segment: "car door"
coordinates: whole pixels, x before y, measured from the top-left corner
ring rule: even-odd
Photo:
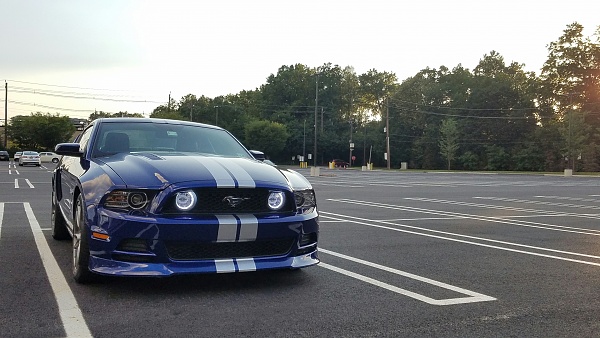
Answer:
[[[76,142],[80,144],[80,151],[84,154],[82,157],[70,156],[64,156],[57,169],[56,182],[55,184],[58,191],[59,204],[64,215],[72,222],[74,213],[74,204],[73,195],[75,190],[79,184],[79,179],[87,169],[87,166],[81,165],[87,161],[85,153],[87,149],[87,145],[93,132],[93,125],[90,125],[80,136]]]

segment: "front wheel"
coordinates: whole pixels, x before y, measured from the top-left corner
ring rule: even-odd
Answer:
[[[73,277],[77,283],[88,283],[94,280],[94,274],[89,269],[90,250],[89,249],[89,237],[87,227],[85,223],[85,212],[83,198],[80,194],[76,203],[75,219],[73,223],[73,247],[72,245],[73,253]]]
[[[60,210],[56,198],[55,192],[53,190],[52,194],[51,217],[51,227],[52,237],[56,240],[64,240],[69,238],[69,234],[66,225],[66,223]]]
[[[52,163],[56,164],[56,162],[57,164],[59,160],[58,159],[58,158],[53,158],[52,161]]]

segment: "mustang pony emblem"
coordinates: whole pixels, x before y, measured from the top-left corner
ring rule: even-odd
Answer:
[[[224,202],[228,203],[230,207],[236,207],[244,201],[247,200],[251,199],[250,198],[246,198],[230,196],[227,196],[223,198],[222,202]]]

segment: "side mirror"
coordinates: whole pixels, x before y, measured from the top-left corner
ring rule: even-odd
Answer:
[[[249,150],[251,154],[252,154],[254,158],[260,161],[264,161],[265,160],[265,156],[263,152],[255,150]]]
[[[81,157],[83,154],[79,151],[80,147],[80,143],[61,143],[56,145],[55,150],[54,152],[60,155],[77,157]]]

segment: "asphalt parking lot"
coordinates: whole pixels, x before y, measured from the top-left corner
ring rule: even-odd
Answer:
[[[600,331],[600,301],[596,296],[600,280],[600,178],[529,175],[500,175],[371,171],[321,169],[320,177],[310,177],[310,169],[297,169],[311,181],[317,194],[321,225],[319,246],[321,265],[297,271],[195,276],[162,279],[108,278],[94,285],[76,285],[70,278],[71,243],[54,241],[49,234],[51,165],[21,168],[2,163],[0,169],[0,288],[0,318],[2,337],[56,337],[73,336],[116,337],[215,337],[443,337],[596,337]]]

